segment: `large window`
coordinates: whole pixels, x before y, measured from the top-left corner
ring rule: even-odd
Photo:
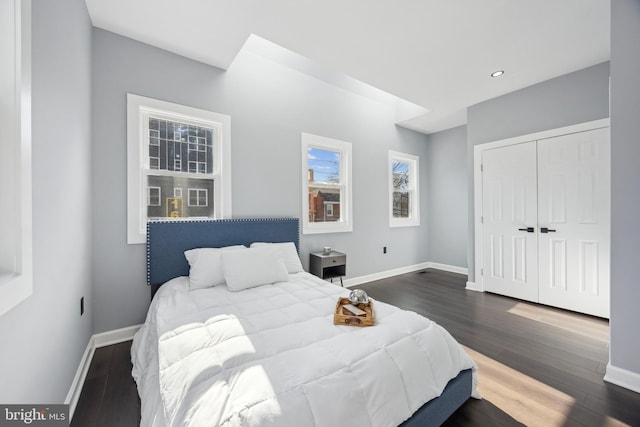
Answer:
[[[352,231],[352,200],[351,177],[351,143],[304,133],[302,137],[303,215],[303,234],[342,232]]]
[[[393,151],[389,151],[389,205],[390,227],[411,226],[415,226],[420,225],[419,206],[419,193],[418,189],[419,175],[419,158],[413,155],[401,153]]]
[[[31,41],[31,2],[27,0],[0,0],[0,72],[0,128],[2,132],[0,139],[0,199],[2,203],[2,214],[0,222],[0,316],[30,296],[33,291],[32,250],[32,202],[31,167],[31,92],[30,87]]]
[[[230,168],[230,117],[224,115],[134,95],[128,93],[128,186],[129,208],[128,243],[141,243],[145,241],[145,227],[148,220],[162,220],[216,218],[231,217]]]

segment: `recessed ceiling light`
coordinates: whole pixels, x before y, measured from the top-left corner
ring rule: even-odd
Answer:
[[[496,77],[500,76],[504,74],[504,70],[498,70],[493,72],[489,75],[492,77]]]

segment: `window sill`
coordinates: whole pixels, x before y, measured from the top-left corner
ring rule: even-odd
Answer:
[[[18,277],[19,276],[13,273],[0,272],[0,287],[1,287],[6,284],[7,284]]]
[[[15,307],[32,295],[32,279],[30,275],[19,274],[6,273],[0,273],[0,316],[1,316]]]
[[[332,224],[328,225],[316,223],[312,225],[308,224],[303,224],[302,234],[326,234],[331,233],[352,232],[353,230],[351,224],[344,224],[338,225]]]
[[[407,220],[391,220],[389,224],[389,227],[393,228],[402,227],[411,227],[416,226],[414,227],[420,226],[420,220],[409,219]]]

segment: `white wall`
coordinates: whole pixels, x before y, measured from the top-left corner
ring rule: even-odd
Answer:
[[[610,365],[626,371],[636,390],[640,392],[640,335],[636,326],[640,323],[640,313],[638,306],[640,295],[638,264],[640,257],[640,192],[638,188],[640,184],[640,64],[640,2],[636,0],[616,0],[612,2],[611,25],[611,141],[612,163],[611,206],[612,218],[611,243],[611,298]],[[611,373],[608,367],[607,374]]]
[[[32,130],[34,291],[32,296],[0,318],[0,403],[63,403],[92,332],[90,255],[91,249],[90,132],[91,23],[83,0],[32,0]],[[80,296],[85,296],[86,312],[80,317]]]
[[[96,28],[93,34],[93,122],[94,152],[93,159],[94,227],[93,268],[95,319],[95,333],[140,323],[144,320],[150,294],[145,282],[145,246],[126,244],[126,98],[127,92],[231,115],[233,216],[238,217],[273,216],[301,216],[301,131],[351,142],[353,149],[354,232],[301,237],[301,255],[303,264],[307,265],[309,252],[329,245],[348,254],[347,275],[355,277],[428,261],[427,221],[423,220],[421,227],[388,228],[387,150],[391,149],[425,157],[427,136],[394,126],[395,107],[343,90],[254,54],[243,51],[226,72]],[[426,212],[427,192],[423,174],[422,191],[422,212]],[[382,246],[388,246],[388,253],[383,255]]]
[[[467,267],[467,217],[468,213],[467,198],[467,137],[466,126],[462,126],[432,134],[428,136],[427,157],[423,167],[428,187],[428,225],[429,245],[428,250],[431,262],[465,268]]]

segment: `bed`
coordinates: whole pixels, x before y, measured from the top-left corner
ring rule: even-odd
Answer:
[[[471,396],[479,398],[475,389],[477,367],[456,341],[440,326],[421,316],[375,300],[376,326],[363,328],[334,325],[332,321],[336,299],[350,291],[303,272],[299,260],[299,224],[296,218],[268,218],[263,219],[175,222],[149,222],[147,237],[147,278],[153,297],[145,323],[134,337],[131,352],[134,376],[141,401],[141,426],[328,426],[347,425],[370,426],[438,426]],[[224,281],[213,286],[201,285],[203,261],[194,262],[194,254],[207,257],[208,281]]]

